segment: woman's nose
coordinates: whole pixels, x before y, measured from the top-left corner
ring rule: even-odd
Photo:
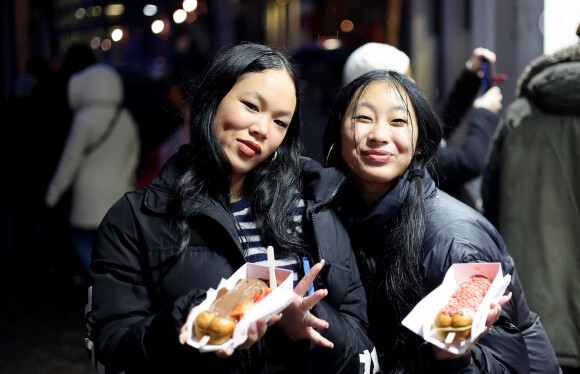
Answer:
[[[260,115],[262,116],[258,116],[258,117],[250,127],[250,133],[255,136],[260,137],[266,137],[268,133],[268,125],[269,127],[268,119],[266,115]]]
[[[369,140],[376,142],[386,142],[388,141],[390,137],[389,126],[384,126],[386,125],[379,123],[375,123],[372,127],[369,133]]]

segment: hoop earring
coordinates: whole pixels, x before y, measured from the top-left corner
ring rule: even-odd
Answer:
[[[278,154],[276,149],[274,153],[273,152],[273,156],[272,159],[268,162],[274,162],[276,159]]]
[[[325,162],[325,166],[328,167],[328,163],[330,156],[331,153],[335,144],[336,143],[333,143],[330,148],[327,154],[326,160]]]

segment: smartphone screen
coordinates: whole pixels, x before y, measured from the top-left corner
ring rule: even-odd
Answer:
[[[485,92],[491,87],[491,76],[490,65],[488,60],[484,58],[481,62],[481,68],[483,72],[483,75],[481,83],[482,87],[482,91]]]

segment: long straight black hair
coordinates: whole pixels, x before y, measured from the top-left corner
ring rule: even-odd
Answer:
[[[374,269],[372,274],[363,274],[368,295],[374,295],[369,298],[369,312],[376,345],[382,358],[383,371],[387,373],[410,373],[416,370],[418,344],[423,340],[399,323],[426,294],[422,266],[422,242],[425,230],[426,217],[422,178],[413,176],[409,182],[409,188],[407,196],[395,219],[376,233],[379,248],[362,248],[358,261],[366,261],[370,258],[375,266],[361,267],[361,274],[364,270]],[[327,125],[323,147],[324,151],[327,156],[327,166],[334,166],[348,173],[352,172],[342,158],[341,149],[341,128],[348,108],[354,103],[355,113],[358,103],[364,91],[371,83],[386,82],[402,96],[403,100],[407,95],[416,115],[418,133],[416,149],[421,152],[414,155],[407,169],[427,169],[433,156],[439,145],[442,135],[441,124],[424,94],[413,82],[403,75],[394,71],[376,70],[364,74],[340,90],[334,100]]]
[[[180,250],[184,249],[189,242],[187,212],[184,203],[187,200],[195,201],[200,196],[213,198],[229,212],[230,201],[229,190],[231,179],[231,166],[216,136],[214,122],[218,107],[224,97],[242,75],[260,72],[269,69],[285,70],[293,80],[296,91],[296,107],[285,137],[278,148],[275,160],[269,159],[259,164],[247,175],[244,188],[246,195],[251,196],[251,216],[260,232],[264,245],[274,245],[278,252],[287,253],[300,251],[304,242],[296,233],[293,217],[297,206],[301,184],[299,176],[299,157],[302,151],[302,144],[300,140],[300,118],[298,78],[293,66],[283,53],[266,45],[251,43],[242,43],[220,52],[199,77],[190,83],[190,122],[189,127],[190,141],[184,150],[187,161],[187,169],[177,181],[170,207],[170,215],[177,224],[181,235]]]

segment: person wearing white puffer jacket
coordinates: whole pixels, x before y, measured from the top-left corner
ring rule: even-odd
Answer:
[[[118,72],[112,67],[101,62],[90,66],[72,76],[68,84],[69,103],[74,115],[70,131],[56,170],[49,184],[45,197],[45,203],[50,209],[56,205],[68,189],[72,187],[72,198],[69,219],[72,245],[84,270],[87,271],[90,263],[93,239],[99,224],[112,204],[126,192],[135,188],[135,178],[140,156],[141,146],[139,129],[131,113],[122,105],[124,98],[124,89],[122,80]]]

